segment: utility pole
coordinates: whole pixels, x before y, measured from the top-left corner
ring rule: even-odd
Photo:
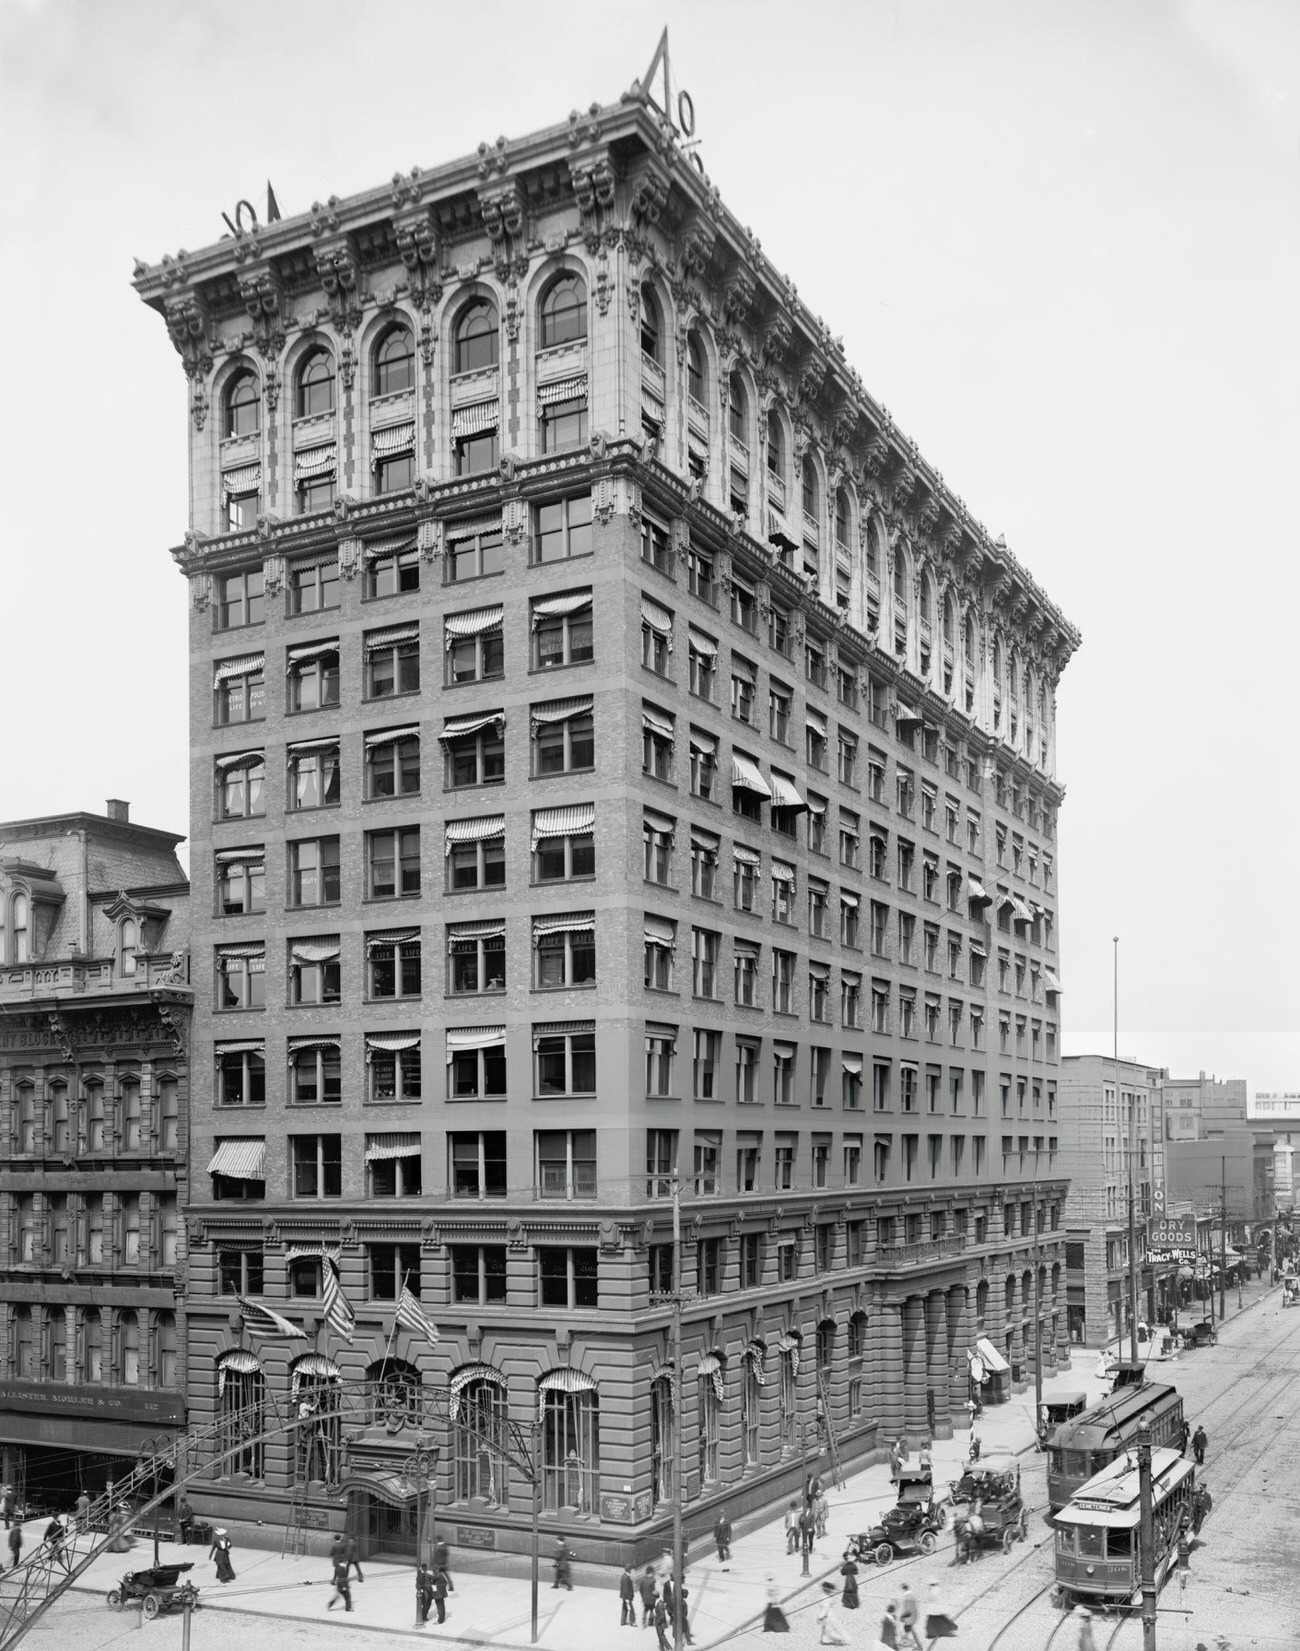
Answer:
[[[1125,1148],[1127,1172],[1128,1286],[1130,1325],[1130,1350],[1131,1362],[1136,1365],[1138,1361],[1137,1327],[1138,1319],[1137,1306],[1138,1298],[1135,1212],[1134,1208],[1133,1131],[1134,1122],[1131,1105],[1125,1116]],[[1117,1108],[1121,1097],[1118,1051],[1118,952],[1119,936],[1113,938],[1114,956],[1113,1015],[1113,1056],[1115,1076]]]
[[[684,1489],[684,1470],[681,1405],[684,1394],[681,1363],[682,1307],[682,1271],[680,1177],[675,1175],[673,1181],[673,1283],[671,1335],[673,1376],[672,1441],[674,1468],[673,1531],[673,1642],[675,1651],[681,1651],[683,1643],[682,1594],[684,1579],[683,1511]]]
[[[1143,1651],[1156,1651],[1156,1624],[1157,1594],[1155,1582],[1155,1537],[1153,1507],[1151,1440],[1150,1428],[1144,1424],[1137,1432],[1140,1504],[1139,1553],[1142,1602]]]
[[[1226,1155],[1221,1155],[1221,1207],[1220,1211],[1221,1221],[1220,1268],[1219,1315],[1221,1321],[1226,1317],[1225,1302],[1226,1274]]]
[[[1033,1238],[1035,1341],[1035,1433],[1042,1439],[1043,1384],[1042,1353],[1041,1235],[1039,1205],[1039,1190],[1036,1181],[1033,1187]]]

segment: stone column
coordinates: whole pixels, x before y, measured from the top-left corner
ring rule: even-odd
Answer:
[[[900,1305],[884,1303],[871,1315],[868,1330],[868,1363],[874,1412],[879,1422],[878,1443],[884,1447],[903,1431],[905,1374],[904,1361],[903,1309]]]
[[[963,1426],[967,1421],[969,1413],[964,1408],[968,1398],[969,1382],[966,1352],[974,1343],[973,1292],[970,1286],[950,1286],[947,1295],[947,1351],[948,1365],[947,1406],[953,1427]]]
[[[948,1379],[946,1296],[944,1292],[936,1290],[927,1294],[925,1301],[927,1368],[927,1417],[928,1437],[934,1439],[942,1428],[945,1437],[951,1432],[947,1409]]]
[[[927,1400],[928,1370],[926,1355],[925,1303],[920,1296],[909,1296],[905,1301],[902,1312],[903,1340],[903,1410],[904,1430],[910,1439],[924,1437],[928,1424]]]

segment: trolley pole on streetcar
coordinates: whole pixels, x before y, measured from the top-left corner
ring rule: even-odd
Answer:
[[[1156,1625],[1157,1595],[1155,1579],[1155,1537],[1153,1507],[1151,1439],[1150,1428],[1144,1424],[1137,1431],[1140,1506],[1139,1551],[1142,1604],[1143,1651],[1156,1651]]]
[[[683,1628],[684,1541],[683,1532],[684,1469],[681,1412],[681,1401],[684,1393],[681,1366],[682,1304],[682,1271],[680,1178],[675,1176],[673,1182],[673,1285],[671,1334],[672,1348],[673,1392],[672,1396],[674,1480],[673,1516],[673,1651],[681,1651],[684,1637]]]

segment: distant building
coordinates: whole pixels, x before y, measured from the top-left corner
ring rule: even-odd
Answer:
[[[1165,1133],[1162,1116],[1162,1070],[1102,1055],[1064,1057],[1061,1063],[1060,1085],[1063,1159],[1071,1180],[1065,1215],[1067,1234],[1066,1280],[1071,1337],[1094,1346],[1127,1334],[1129,1322],[1129,1276],[1128,1194],[1130,1153],[1132,1157],[1134,1219],[1138,1256],[1144,1255],[1147,1222],[1165,1207],[1164,1167]],[[1138,1283],[1138,1316],[1145,1323],[1161,1322],[1173,1308],[1175,1267],[1141,1267]]]
[[[1244,1079],[1219,1080],[1202,1072],[1196,1079],[1180,1079],[1163,1076],[1161,1080],[1164,1103],[1165,1138],[1170,1141],[1206,1140],[1220,1137],[1226,1132],[1244,1125],[1247,1114],[1247,1085]]]
[[[1294,1205],[1297,1182],[1295,1158],[1300,1146],[1300,1092],[1259,1092],[1250,1100],[1246,1125],[1259,1136],[1271,1136],[1274,1141],[1274,1191],[1278,1207],[1284,1210]]]
[[[188,882],[175,855],[182,836],[131,823],[127,803],[111,799],[105,817],[81,812],[0,823],[0,1230],[0,1307],[5,1329],[5,1364],[0,1389],[0,1473],[32,1506],[67,1509],[83,1486],[93,1493],[135,1458],[143,1439],[184,1425],[183,1227],[177,1199],[185,1160],[189,1081]]]
[[[1193,1204],[1198,1214],[1213,1217],[1217,1228],[1221,1211],[1226,1210],[1229,1233],[1242,1242],[1249,1242],[1254,1225],[1271,1222],[1276,1208],[1274,1173],[1274,1145],[1271,1133],[1256,1132],[1242,1126],[1210,1140],[1167,1143],[1167,1172],[1169,1200]]]

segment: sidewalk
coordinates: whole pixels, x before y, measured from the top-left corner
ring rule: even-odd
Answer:
[[[247,1611],[274,1618],[414,1634],[446,1640],[525,1646],[530,1645],[530,1585],[527,1576],[489,1574],[469,1566],[469,1556],[453,1549],[450,1563],[457,1590],[447,1598],[447,1624],[416,1627],[413,1567],[365,1561],[365,1584],[353,1583],[354,1612],[349,1619],[340,1606],[327,1612],[331,1568],[326,1558],[285,1558],[268,1550],[234,1550],[235,1582],[219,1585],[206,1548],[165,1543],[161,1562],[195,1561],[190,1577],[201,1589],[203,1609]],[[691,1627],[698,1647],[707,1647],[762,1619],[769,1574],[796,1608],[818,1596],[818,1580],[837,1573],[848,1536],[864,1528],[895,1500],[887,1461],[854,1472],[842,1491],[828,1486],[828,1536],[815,1544],[808,1578],[802,1577],[800,1557],[787,1555],[781,1512],[734,1541],[731,1566],[720,1567],[711,1543],[695,1543],[687,1568]],[[618,1573],[593,1571],[587,1583],[579,1566],[573,1592],[552,1590],[548,1549],[543,1549],[539,1597],[539,1644],[563,1651],[605,1644],[619,1623]],[[1003,1405],[986,1409],[977,1427],[984,1452],[1024,1453],[1034,1449],[1034,1391],[1032,1386]],[[101,1554],[77,1583],[77,1590],[105,1594],[126,1573],[152,1564],[152,1542],[141,1535],[129,1554]],[[1044,1396],[1084,1390],[1093,1404],[1108,1386],[1096,1376],[1097,1352],[1076,1348],[1072,1369],[1044,1380]],[[962,1433],[933,1445],[934,1477],[940,1487],[957,1476],[967,1456],[969,1434]],[[27,1529],[28,1553],[43,1529],[36,1521]]]

